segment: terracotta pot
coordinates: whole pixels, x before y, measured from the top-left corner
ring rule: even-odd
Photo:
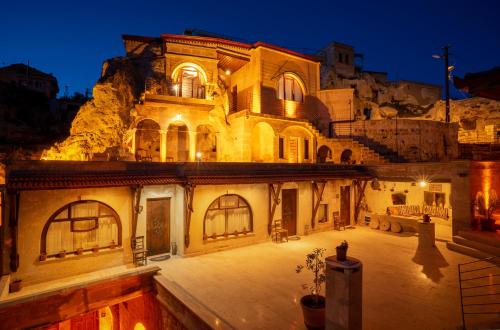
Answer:
[[[323,296],[307,295],[302,297],[300,301],[303,313],[304,323],[309,330],[317,330],[325,328],[325,299]],[[316,303],[316,296],[319,299]]]
[[[66,256],[66,251],[62,250],[64,251],[60,251],[58,254],[58,257],[61,258],[65,258]]]
[[[347,248],[342,248],[344,247],[337,246],[336,249],[336,254],[337,252],[336,259],[339,261],[346,261],[347,257]]]
[[[76,255],[82,255],[83,253],[83,248],[78,248],[76,251]]]
[[[99,247],[94,247],[93,246],[92,251],[95,253],[99,252]]]
[[[17,280],[12,282],[9,284],[9,291],[10,293],[17,292],[21,290],[21,280]]]

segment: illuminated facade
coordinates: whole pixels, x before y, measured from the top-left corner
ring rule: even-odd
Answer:
[[[320,90],[319,62],[316,58],[264,43],[246,44],[223,39],[165,34],[158,38],[123,36],[127,58],[146,58],[151,69],[140,98],[130,111],[130,126],[125,128],[123,140],[115,146],[120,151],[118,160],[102,162],[92,156],[76,155],[90,161],[54,161],[20,162],[8,165],[6,179],[0,202],[2,213],[2,273],[14,275],[30,286],[113,267],[127,267],[134,261],[135,239],[143,236],[148,255],[159,257],[175,253],[182,256],[192,256],[272,240],[277,220],[281,220],[291,237],[332,229],[339,221],[349,225],[361,224],[368,212],[383,213],[390,206],[396,205],[393,193],[408,194],[415,204],[426,204],[444,226],[452,227],[451,208],[460,207],[458,195],[452,194],[453,184],[466,185],[458,177],[463,166],[450,172],[447,176],[434,178],[438,192],[414,185],[410,172],[416,172],[413,163],[392,167],[385,158],[363,144],[348,138],[329,138],[331,120],[351,112],[352,90]],[[117,321],[111,315],[131,313],[117,296],[111,305],[104,299],[99,307],[103,312],[98,321],[106,325]],[[151,321],[144,311],[140,316],[130,316],[128,328],[146,329],[160,321],[159,311]],[[462,226],[469,220],[467,214],[453,209],[453,221]],[[385,177],[383,192],[371,184],[375,177]],[[152,290],[153,285],[138,274],[132,273],[139,283]],[[76,315],[70,313],[58,319],[39,317],[43,322],[53,323]],[[441,165],[434,165],[424,170],[439,172]],[[96,288],[96,292],[106,292],[105,286]],[[116,287],[127,287],[118,281]],[[34,324],[22,323],[25,328]]]

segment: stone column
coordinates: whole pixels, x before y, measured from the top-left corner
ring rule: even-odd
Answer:
[[[165,130],[160,130],[160,158],[161,162],[165,162],[166,160],[166,142],[167,144],[166,137],[167,135]]]
[[[337,261],[336,256],[330,256],[325,259],[326,265],[326,318],[325,322],[327,330],[362,330],[362,264],[358,259],[350,258],[343,262]]]
[[[420,247],[427,248],[434,247],[435,245],[435,223],[424,223],[423,221],[419,221],[418,226],[418,234],[419,232],[418,241],[418,246]]]

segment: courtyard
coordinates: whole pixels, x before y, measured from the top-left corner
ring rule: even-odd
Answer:
[[[345,239],[349,242],[348,256],[356,257],[363,262],[363,329],[456,329],[461,323],[460,301],[457,265],[475,259],[447,250],[444,240],[438,235],[435,249],[418,249],[418,236],[399,235],[386,233],[364,227],[358,227],[343,231],[331,231],[314,234],[281,244],[270,242],[188,258],[175,257],[166,261],[154,263],[162,268],[161,274],[181,287],[198,303],[203,305],[219,318],[237,329],[304,329],[300,305],[300,297],[308,293],[302,289],[302,284],[309,283],[312,277],[307,273],[295,274],[295,266],[304,262],[305,255],[316,247],[327,248],[326,256],[335,254],[335,246]]]

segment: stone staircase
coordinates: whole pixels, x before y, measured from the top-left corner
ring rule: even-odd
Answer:
[[[367,137],[363,136],[352,136],[348,137],[341,137],[344,138],[352,139],[377,152],[379,154],[393,163],[398,163],[409,162],[407,159],[400,155],[395,151],[387,146]]]
[[[447,242],[448,249],[474,257],[481,259],[494,256],[500,256],[500,234],[498,232],[489,232],[466,230],[459,231],[458,235],[453,236],[452,242]]]
[[[330,138],[325,136],[310,123],[308,122],[304,122],[304,126],[305,126],[310,130],[317,136],[318,146],[324,145],[328,146],[333,149],[338,149],[339,144],[345,149],[350,149],[354,151],[359,150],[361,154],[361,158],[364,164],[383,164],[391,162],[391,159],[382,155],[375,150],[369,146],[357,141],[354,139],[346,137],[340,137]]]

